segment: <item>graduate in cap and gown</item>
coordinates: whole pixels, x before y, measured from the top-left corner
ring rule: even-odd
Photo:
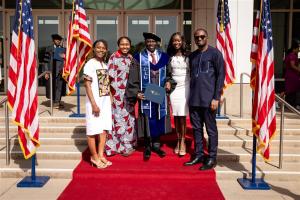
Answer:
[[[64,63],[64,52],[65,48],[63,48],[62,44],[62,40],[63,38],[58,34],[53,34],[51,35],[53,43],[53,44],[47,47],[45,51],[44,60],[45,66],[44,71],[48,71],[52,72],[52,98],[54,105],[55,108],[63,108],[63,104],[61,102],[61,97],[66,95],[66,83],[64,79],[62,78],[62,74]],[[46,73],[45,78],[47,82],[46,83],[46,96],[49,100],[50,98],[50,75]]]
[[[161,135],[171,131],[171,126],[167,99],[167,95],[175,88],[176,83],[171,79],[167,81],[166,77],[169,72],[167,66],[169,62],[169,56],[158,48],[158,44],[161,40],[159,37],[152,33],[143,33],[146,48],[139,53],[135,55],[133,61],[137,63],[132,65],[131,66],[125,94],[128,101],[134,103],[138,100],[139,104],[138,129],[138,134],[144,136],[144,145],[145,143],[144,157],[145,161],[149,159],[152,151],[162,157],[166,155],[164,151],[161,149],[160,138]],[[146,99],[144,94],[146,87],[149,83],[165,88],[166,94],[164,97],[163,103],[159,104],[153,102]]]

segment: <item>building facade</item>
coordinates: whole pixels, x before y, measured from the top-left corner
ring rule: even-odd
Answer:
[[[142,31],[154,32],[162,38],[162,48],[165,49],[171,34],[178,31],[184,33],[188,46],[193,51],[195,47],[192,35],[194,30],[199,27],[203,27],[208,30],[209,38],[209,43],[213,46],[215,45],[216,25],[216,17],[218,0],[84,0],[85,7],[88,17],[89,28],[92,40],[102,38],[108,41],[109,48],[111,52],[115,51],[117,47],[117,38],[123,35],[129,36],[132,40],[134,49],[139,49],[141,42],[143,42]],[[228,95],[229,100],[239,95],[236,92],[240,85],[240,73],[246,73],[250,74],[251,66],[249,59],[251,45],[253,13],[259,6],[259,0],[229,0],[230,15],[234,48],[236,71],[236,84],[228,89]],[[35,34],[36,50],[39,63],[38,68],[39,74],[43,68],[42,60],[45,47],[51,44],[51,34],[58,33],[66,39],[67,33],[67,28],[72,5],[72,0],[49,0],[45,1],[37,0],[32,0]],[[273,25],[275,68],[276,77],[281,78],[282,74],[284,53],[288,48],[292,38],[300,38],[300,0],[271,0],[271,6]],[[0,87],[0,92],[5,93],[7,86],[6,82],[7,78],[7,70],[9,62],[9,50],[13,23],[15,11],[15,0],[0,0],[0,60],[2,79]],[[244,83],[249,84],[249,78],[245,77]],[[39,81],[41,87],[44,81]],[[233,101],[233,107],[238,102]]]

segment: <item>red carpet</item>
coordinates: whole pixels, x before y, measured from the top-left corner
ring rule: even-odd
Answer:
[[[166,151],[167,155],[165,158],[160,158],[153,152],[149,161],[143,161],[143,148],[138,149],[129,157],[123,157],[119,155],[108,158],[113,162],[112,166],[105,169],[98,169],[90,166],[89,159],[89,153],[87,149],[83,154],[83,159],[76,168],[73,173],[73,179],[61,194],[58,199],[90,199],[113,200],[117,199],[144,200],[158,200],[163,199],[182,200],[193,199],[220,200],[224,198],[217,184],[214,170],[200,171],[198,169],[200,165],[189,167],[184,167],[183,162],[189,160],[189,155],[180,158],[172,152],[176,142],[175,134],[163,136],[162,141],[163,145],[162,149]],[[191,147],[191,139],[186,143]],[[194,150],[190,148],[190,153]],[[188,132],[191,132],[190,127]]]

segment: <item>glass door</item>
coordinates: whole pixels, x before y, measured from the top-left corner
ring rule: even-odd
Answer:
[[[132,41],[132,50],[134,54],[144,48],[144,43],[143,32],[152,32],[158,35],[162,40],[161,46],[163,50],[166,50],[171,35],[175,32],[179,31],[179,27],[178,22],[179,16],[178,14],[170,15],[165,15],[152,13],[148,15],[136,14],[130,14],[126,15],[126,28],[127,28],[126,32],[129,37]]]
[[[143,32],[149,32],[150,30],[150,16],[138,15],[129,15],[126,17],[127,25],[127,31],[126,31],[129,38],[131,39],[132,43],[132,52],[134,55],[137,51],[138,52],[144,47],[144,43]]]
[[[172,34],[178,31],[178,17],[176,16],[155,16],[155,32],[161,39],[161,47],[165,52],[167,49],[168,43]]]
[[[118,28],[119,22],[119,16],[109,16],[105,15],[107,16],[95,16],[95,28],[96,34],[95,32],[96,37],[95,40],[98,39],[103,39],[107,41],[108,45],[109,52],[112,53],[117,50],[117,40],[119,36],[118,31],[119,33],[119,26]]]

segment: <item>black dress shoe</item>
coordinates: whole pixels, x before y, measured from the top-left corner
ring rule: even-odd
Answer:
[[[184,163],[184,166],[191,166],[199,163],[203,163],[205,159],[203,158],[205,157],[197,157],[189,161]]]
[[[208,159],[206,163],[198,169],[201,170],[208,170],[213,168],[217,165],[217,161],[214,159]]]
[[[162,150],[159,148],[152,148],[152,151],[156,153],[158,156],[162,158],[166,156],[166,153]]]
[[[144,151],[143,157],[144,155],[144,160],[149,160],[151,155],[151,151],[150,147],[146,147]]]

